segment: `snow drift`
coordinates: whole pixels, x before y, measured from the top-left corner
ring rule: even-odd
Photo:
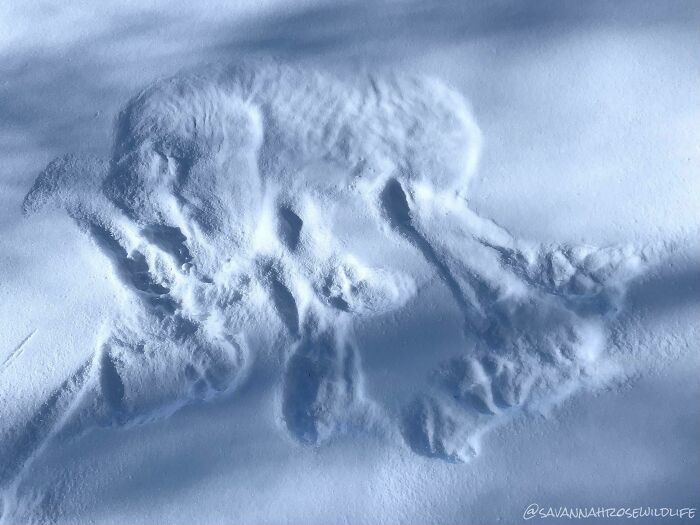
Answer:
[[[117,118],[112,157],[108,160],[69,155],[53,161],[38,178],[23,203],[26,214],[53,208],[64,210],[93,242],[95,253],[112,269],[112,286],[119,291],[121,315],[96,328],[94,355],[48,396],[38,412],[0,423],[0,457],[9,458],[0,468],[0,486],[8,487],[51,438],[74,435],[100,425],[131,425],[166,416],[186,404],[236,392],[257,368],[279,376],[278,422],[296,442],[319,446],[338,432],[384,430],[419,455],[464,462],[479,451],[482,434],[520,410],[545,410],[581,387],[600,385],[615,374],[614,360],[606,353],[605,324],[622,308],[626,283],[640,271],[642,256],[633,247],[543,246],[520,240],[468,208],[468,186],[479,156],[480,135],[467,104],[460,95],[434,79],[368,76],[351,81],[264,61],[227,67],[206,68],[155,83],[130,101]],[[399,388],[365,372],[368,357],[355,333],[370,320],[397,318],[411,308],[419,317],[447,311],[461,319],[460,337],[448,352],[395,340],[409,379]],[[434,281],[447,292],[452,304],[435,304],[429,291]]]

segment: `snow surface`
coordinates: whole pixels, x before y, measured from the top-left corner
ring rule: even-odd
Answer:
[[[82,5],[57,11],[57,30],[37,34],[29,8],[9,8],[1,64],[9,73],[2,88],[5,195],[0,227],[3,350],[0,354],[0,516],[3,523],[46,522],[493,522],[519,522],[527,504],[699,507],[698,340],[700,284],[697,207],[697,52],[687,50],[695,6],[678,2],[662,16],[653,3],[618,11],[603,3],[480,8],[454,3],[425,8],[412,3],[245,5],[227,10],[213,3],[171,12],[161,27],[145,15],[167,14],[161,5],[104,5],[97,15]],[[373,17],[389,15],[395,24],[388,32]]]

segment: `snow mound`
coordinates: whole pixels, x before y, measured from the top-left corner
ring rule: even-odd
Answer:
[[[298,443],[319,444],[343,429],[386,425],[417,454],[464,462],[477,452],[481,434],[523,408],[539,409],[556,403],[583,385],[605,380],[615,369],[605,349],[605,322],[622,307],[626,282],[639,271],[641,259],[634,249],[534,245],[519,241],[468,208],[465,197],[480,149],[480,133],[463,98],[436,80],[370,76],[348,82],[326,74],[264,62],[200,70],[156,83],[130,101],[118,117],[111,160],[67,156],[53,161],[39,177],[23,203],[27,214],[52,207],[65,210],[110,266],[122,314],[98,329],[93,357],[51,394],[39,412],[22,421],[2,422],[0,457],[15,458],[0,469],[0,484],[8,483],[53,435],[71,435],[97,425],[128,425],[166,416],[186,404],[233,392],[261,368],[279,374],[279,421]],[[436,353],[433,368],[422,371],[426,379],[395,411],[367,380],[355,331],[368,318],[390,319],[407,308],[448,308],[463,320],[457,352],[446,360]],[[422,293],[432,286],[445,291],[443,305],[421,304]]]

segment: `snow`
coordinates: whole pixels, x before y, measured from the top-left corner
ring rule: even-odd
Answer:
[[[652,3],[623,13],[603,3],[480,8],[456,3],[421,8],[413,3],[216,5],[169,11],[156,3],[65,7],[49,21],[29,7],[8,6],[0,65],[10,74],[2,86],[3,204],[0,216],[0,309],[4,347],[0,348],[0,518],[4,524],[40,521],[79,522],[519,522],[527,505],[698,507],[698,320],[697,121],[697,53],[688,48],[695,6],[680,2],[662,16]],[[387,30],[372,19],[385,14],[395,21]]]

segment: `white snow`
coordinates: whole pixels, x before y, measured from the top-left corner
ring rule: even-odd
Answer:
[[[696,406],[699,281],[696,160],[697,74],[685,67],[698,58],[683,47],[692,35],[686,14],[698,10],[681,3],[664,18],[651,3],[624,14],[601,4],[521,8],[513,21],[507,4],[488,10],[449,3],[422,9],[411,3],[242,5],[232,10],[211,2],[200,9],[106,4],[97,15],[81,4],[57,12],[58,32],[37,33],[30,8],[10,7],[0,64],[10,72],[3,86],[4,210],[0,215],[0,334],[0,519],[3,523],[44,522],[493,522],[519,522],[527,505],[698,507]],[[371,19],[389,13],[396,23],[388,36]],[[642,58],[664,73],[661,79],[640,65]],[[144,13],[168,15],[161,29]],[[564,34],[543,27],[551,16]],[[455,30],[454,42],[435,34]]]

